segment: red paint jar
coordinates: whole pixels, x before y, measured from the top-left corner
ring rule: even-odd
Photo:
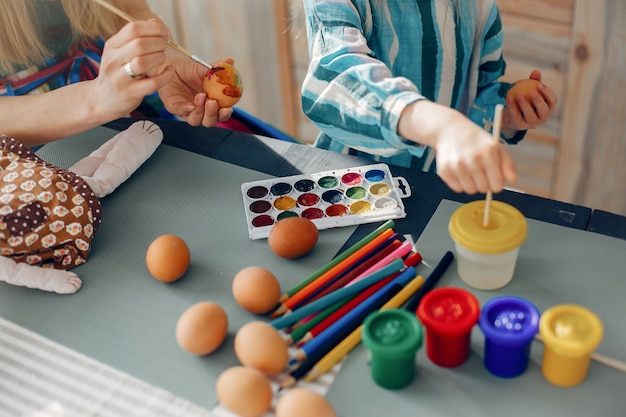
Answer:
[[[466,361],[469,355],[471,330],[478,321],[480,312],[480,303],[474,295],[464,289],[449,287],[441,287],[428,292],[421,301],[416,312],[417,316],[425,328],[426,352],[430,360],[437,365],[444,367],[455,367]]]

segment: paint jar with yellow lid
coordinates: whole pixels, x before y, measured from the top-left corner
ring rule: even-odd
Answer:
[[[544,344],[544,351],[542,363],[542,372],[545,378],[554,385],[565,387],[570,387],[580,384],[586,377],[593,352],[600,343],[603,335],[603,324],[596,314],[584,307],[572,304],[562,304],[547,309],[541,316],[539,324],[539,332]]]
[[[463,205],[456,210],[451,217],[449,224],[449,233],[455,243],[458,273],[461,279],[470,286],[482,290],[493,290],[503,287],[509,283],[512,279],[520,248],[527,236],[527,223],[521,212],[514,207],[506,203],[498,201],[491,201],[489,220],[487,226],[483,226],[485,200],[478,200]]]

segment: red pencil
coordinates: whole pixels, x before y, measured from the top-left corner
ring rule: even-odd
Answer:
[[[390,237],[395,232],[391,229],[387,229],[371,241],[339,263],[321,275],[292,296],[282,302],[278,309],[271,314],[271,318],[275,318],[285,313],[324,285],[329,282],[339,274],[352,266],[374,248]]]

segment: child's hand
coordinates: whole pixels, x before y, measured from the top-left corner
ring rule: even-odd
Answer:
[[[456,122],[449,125],[451,129],[443,129],[436,146],[436,156],[437,172],[447,185],[455,192],[463,192],[469,194],[484,193],[488,191],[499,192],[504,188],[506,182],[513,182],[518,179],[513,160],[501,143],[495,142],[489,134],[468,120],[466,121],[459,118]]]
[[[420,100],[408,105],[401,116],[398,125],[398,132],[402,137],[435,148],[437,172],[452,191],[470,194],[502,191],[506,182],[515,182],[517,178],[514,162],[501,143],[495,141],[489,133],[482,129],[461,113],[449,107],[426,100]]]
[[[530,101],[521,93],[517,97],[507,98],[506,105],[502,115],[502,128],[507,129],[522,130],[533,129],[547,122],[557,104],[558,98],[554,91],[543,83],[539,83],[536,91],[530,92]],[[541,72],[535,69],[531,74],[529,78],[539,81],[541,81]]]

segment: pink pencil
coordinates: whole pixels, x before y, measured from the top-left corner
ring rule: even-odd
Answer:
[[[399,258],[403,258],[411,252],[412,248],[411,242],[406,241],[394,251],[385,257],[348,283],[344,286],[349,286],[359,281],[364,277],[390,263],[395,259]]]

